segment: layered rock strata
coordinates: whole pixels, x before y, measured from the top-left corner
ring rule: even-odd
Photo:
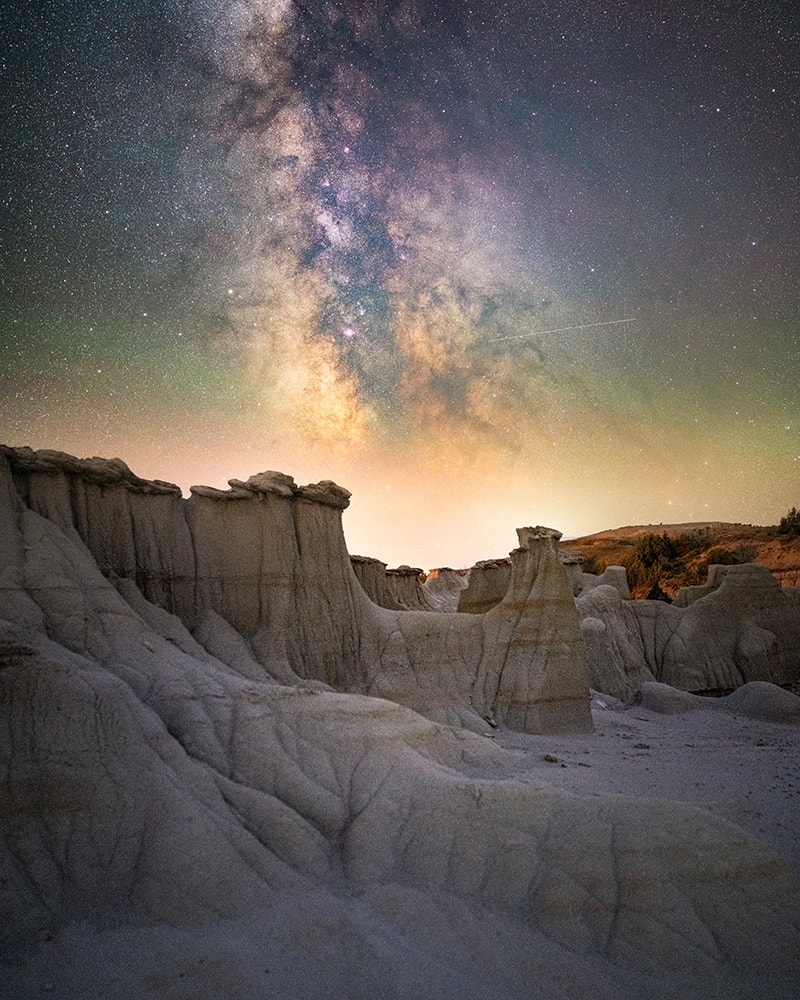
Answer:
[[[211,642],[225,627],[236,640],[238,648],[278,680],[315,680],[342,690],[372,693],[397,700],[433,718],[484,730],[487,717],[523,727],[590,726],[586,664],[576,611],[565,600],[565,575],[555,551],[555,535],[526,530],[514,555],[513,593],[486,617],[409,610],[420,587],[419,571],[401,568],[394,591],[399,607],[377,607],[360,587],[346,549],[341,520],[350,493],[330,481],[301,487],[285,474],[269,472],[230,482],[230,490],[194,486],[188,501],[170,484],[141,480],[119,461],[79,460],[58,453],[4,448],[8,492],[17,519],[32,513],[48,521],[95,561],[105,578],[135,584],[145,601],[175,615],[201,641]],[[361,566],[377,578],[375,565]],[[429,593],[425,603],[435,605],[435,593]]]
[[[470,570],[468,585],[460,594],[457,609],[461,612],[475,614],[484,614],[499,604],[508,590],[511,578],[511,562],[509,558],[478,561]]]
[[[511,581],[511,569],[510,558],[479,561],[470,569],[466,588],[459,594],[457,610],[469,613],[484,613],[501,602]],[[585,586],[591,586],[593,581],[599,579],[581,571],[586,559],[581,552],[558,546],[558,556],[570,582],[573,595],[578,595]],[[611,582],[604,578],[601,582]]]

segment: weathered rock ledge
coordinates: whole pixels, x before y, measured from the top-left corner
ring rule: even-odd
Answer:
[[[507,597],[483,617],[432,611],[451,600],[443,587],[422,589],[420,571],[406,566],[388,573],[396,578],[391,590],[384,590],[381,608],[367,597],[352,567],[342,532],[341,513],[349,504],[350,492],[329,481],[299,487],[285,473],[267,472],[229,482],[230,490],[194,486],[185,500],[176,486],[139,479],[119,460],[77,459],[57,453],[3,447],[0,454],[4,467],[10,533],[22,538],[24,520],[32,513],[55,527],[129,597],[134,584],[145,601],[175,616],[202,642],[226,626],[232,643],[277,680],[317,680],[341,690],[380,694],[436,719],[484,731],[487,719],[529,730],[590,727],[586,658],[571,589],[556,552],[557,534],[547,529],[521,529],[520,546],[512,555],[512,582]],[[380,564],[356,561],[357,568],[379,589]],[[26,545],[19,541],[14,559],[18,581],[25,579]]]

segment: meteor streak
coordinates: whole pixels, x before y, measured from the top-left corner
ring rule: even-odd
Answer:
[[[627,318],[608,321],[554,328],[541,331],[534,331],[524,334],[488,339],[486,343],[509,341],[528,338],[529,337],[561,332],[573,331],[619,324],[634,322],[636,318]]]

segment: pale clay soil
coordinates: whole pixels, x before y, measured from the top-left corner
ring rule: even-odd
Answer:
[[[624,707],[611,698],[594,697],[592,711],[595,733],[586,734],[534,736],[499,730],[489,737],[518,756],[518,770],[557,787],[580,795],[611,794],[679,801],[701,807],[742,826],[800,869],[800,726],[760,720],[725,712],[699,709],[681,714],[665,715],[636,706]]]

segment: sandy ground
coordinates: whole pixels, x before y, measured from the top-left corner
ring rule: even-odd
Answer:
[[[437,905],[414,892],[404,901],[400,887],[389,887],[386,901],[347,898],[346,905],[308,886],[308,895],[276,905],[266,900],[264,910],[247,919],[182,929],[172,927],[92,929],[74,925],[48,936],[22,961],[7,962],[0,955],[0,1000],[223,1000],[259,1000],[279,996],[299,1000],[341,1000],[346,997],[403,1000],[411,995],[428,1000],[518,1000],[534,996],[541,1000],[734,1000],[788,1000],[796,995],[791,981],[755,982],[728,973],[693,987],[691,967],[681,982],[656,975],[644,976],[593,956],[569,953],[532,930],[506,921],[501,915],[470,910],[471,903],[453,912],[450,928],[441,899]],[[518,778],[544,782],[581,795],[620,794],[637,798],[664,798],[693,804],[740,824],[800,869],[800,726],[770,722],[702,708],[678,715],[666,715],[596,697],[592,707],[594,734],[533,736],[497,730],[488,737],[509,751],[509,770]],[[389,924],[382,923],[381,912],[392,914]],[[491,976],[479,974],[482,967],[495,969]]]
[[[627,709],[612,699],[595,698],[591,709],[596,733],[583,735],[535,736],[499,731],[493,737],[501,745],[515,752],[518,771],[579,795],[615,793],[642,798],[661,798],[698,805],[747,829],[800,869],[800,726],[764,721],[721,711],[699,709],[682,714],[664,715],[635,706]]]

